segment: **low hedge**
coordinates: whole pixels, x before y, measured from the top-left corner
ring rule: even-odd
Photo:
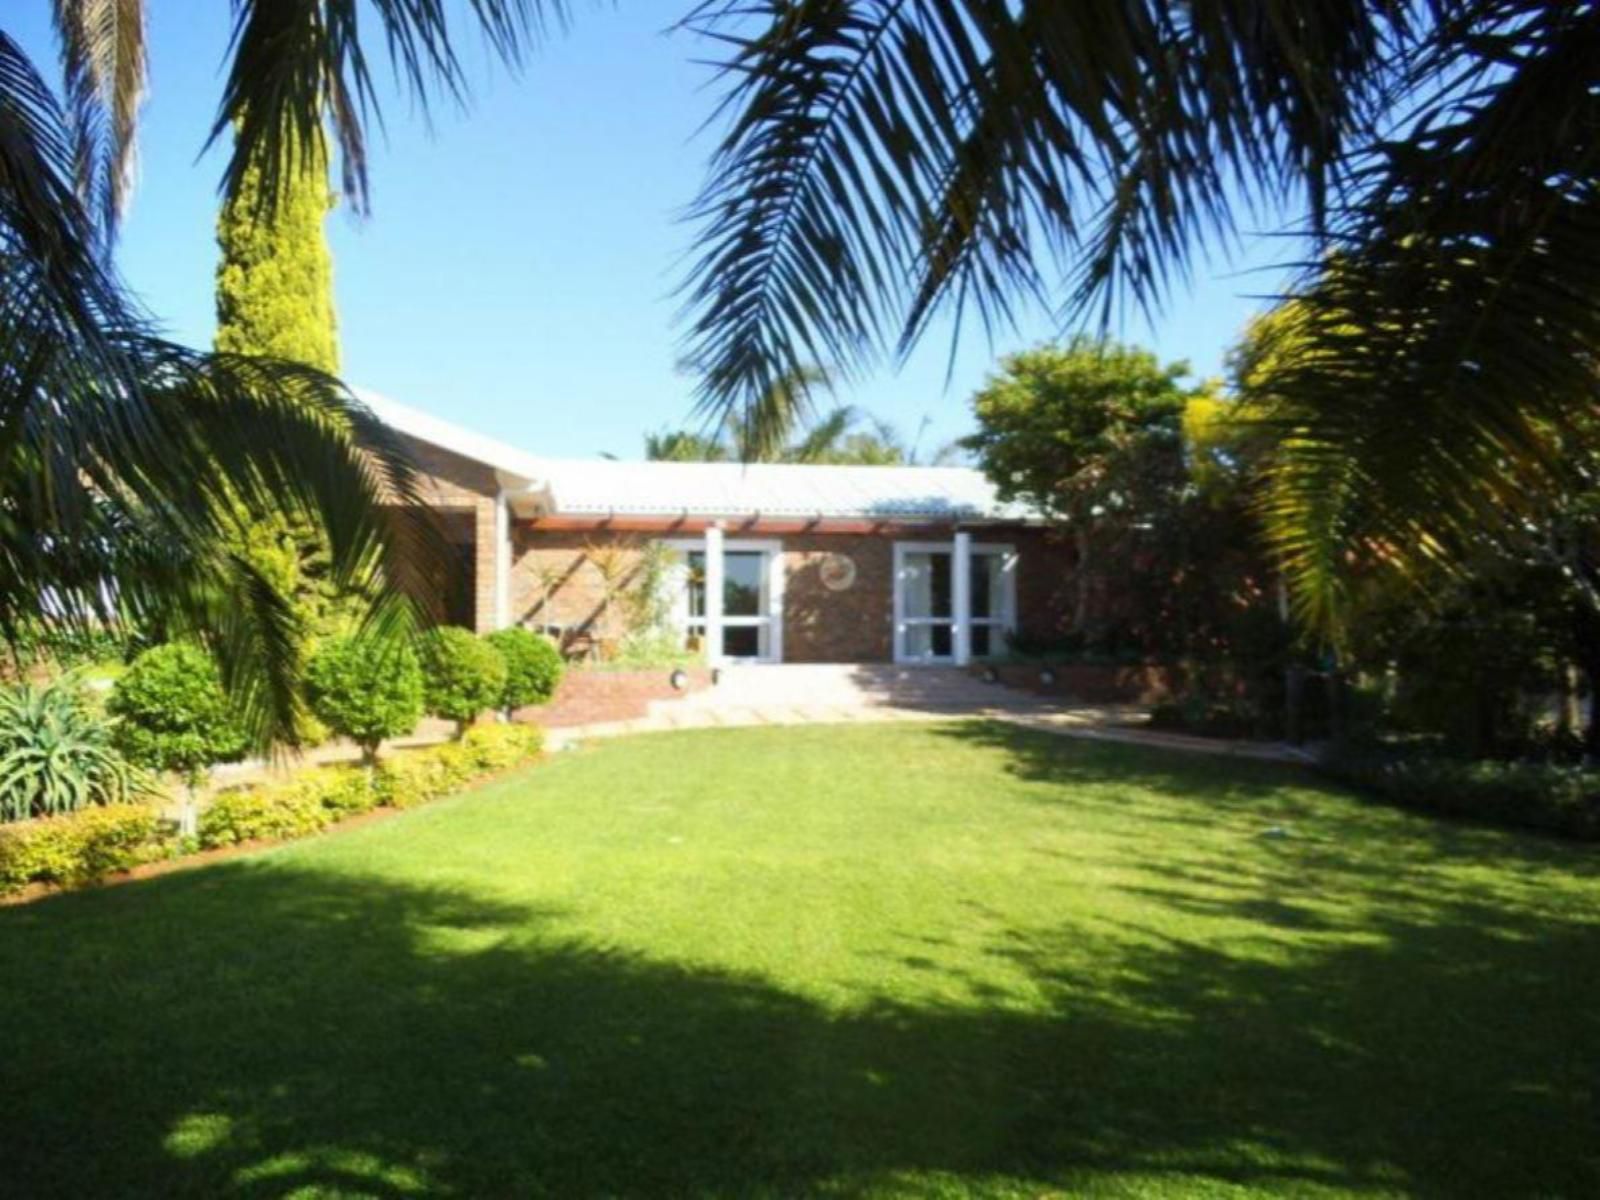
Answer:
[[[1371,792],[1396,806],[1512,827],[1540,831],[1584,841],[1600,841],[1600,774],[1574,767],[1522,762],[1470,761],[1423,755],[1374,752],[1341,754],[1322,764],[1333,777]]]
[[[161,856],[165,852],[157,810],[146,804],[116,804],[82,809],[74,813],[0,827],[0,893],[13,892],[32,882],[74,885],[91,882]]]
[[[531,726],[503,725],[472,728],[458,742],[395,754],[373,767],[345,766],[315,768],[281,784],[234,790],[218,796],[199,818],[200,846],[211,849],[256,840],[287,840],[315,833],[334,822],[379,807],[408,808],[443,795],[480,776],[514,766],[537,755],[543,744],[542,731]]]
[[[459,742],[397,754],[373,768],[352,765],[313,767],[282,783],[231,790],[218,795],[200,816],[198,841],[204,849],[260,840],[287,840],[315,833],[338,821],[382,806],[406,808],[440,796],[478,778],[528,761],[542,750],[543,731],[527,725],[473,727]],[[168,855],[176,846],[156,808],[142,804],[117,804],[88,808],[64,816],[0,825],[0,895],[36,882],[73,886],[91,882]]]

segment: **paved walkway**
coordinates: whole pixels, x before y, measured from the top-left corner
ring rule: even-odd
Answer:
[[[1224,741],[1141,728],[1148,715],[1142,707],[1129,705],[1086,705],[988,684],[959,669],[871,665],[789,664],[725,668],[719,684],[681,699],[654,702],[648,715],[637,719],[577,726],[548,731],[551,749],[564,749],[588,740],[686,729],[991,718],[1065,736],[1272,761],[1309,762],[1306,752],[1283,744]]]

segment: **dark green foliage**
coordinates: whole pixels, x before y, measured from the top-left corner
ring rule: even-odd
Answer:
[[[564,664],[559,651],[549,639],[522,628],[508,628],[488,634],[486,640],[500,652],[506,666],[506,680],[498,706],[508,711],[530,705],[543,704],[551,698],[563,674]]]
[[[332,731],[357,743],[369,758],[374,758],[382,740],[411,733],[423,712],[423,684],[421,671],[415,652],[403,642],[371,638],[338,638],[324,644],[315,654],[307,669],[307,684],[313,711]]]
[[[457,722],[459,731],[485,712],[498,707],[506,686],[507,668],[504,658],[492,644],[461,627],[439,627],[420,638],[420,658],[423,672],[425,709],[432,715]]]
[[[150,649],[139,655],[114,685],[108,703],[108,712],[119,718],[113,739],[130,760],[153,769],[180,772],[193,787],[211,765],[242,758],[246,743],[223,691],[217,664],[206,651],[190,643],[175,642]]]
[[[1417,754],[1372,751],[1337,755],[1323,765],[1329,774],[1373,792],[1386,802],[1407,808],[1498,825],[1535,830],[1587,841],[1600,841],[1600,776],[1590,769],[1529,762],[1473,761]]]
[[[93,805],[116,804],[145,789],[143,780],[112,744],[110,726],[88,708],[75,681],[66,676],[39,686],[30,684],[0,685],[0,821],[15,821],[70,812]]]

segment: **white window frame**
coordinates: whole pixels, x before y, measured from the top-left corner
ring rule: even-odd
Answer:
[[[893,657],[897,664],[951,665],[956,663],[959,642],[957,626],[963,615],[956,612],[958,590],[952,576],[951,599],[952,611],[948,617],[908,617],[905,611],[905,560],[908,555],[918,553],[940,553],[950,555],[952,573],[956,557],[954,540],[947,542],[895,542],[893,549]],[[1000,653],[1006,633],[1015,630],[1017,553],[1014,544],[973,541],[969,546],[970,557],[988,556],[1000,558],[1002,586],[1001,593],[1002,613],[984,618],[973,618],[969,611],[965,616],[968,629],[981,625],[991,629],[990,656]],[[948,625],[951,630],[951,654],[944,656],[912,656],[907,651],[907,632],[911,626]]]
[[[756,658],[736,658],[723,654],[719,662],[747,662],[778,663],[783,661],[783,637],[784,585],[783,544],[781,539],[753,539],[723,538],[722,555],[738,552],[758,552],[767,555],[760,605],[762,612],[755,616],[720,616],[720,627],[766,627],[766,654]],[[704,617],[691,618],[688,613],[688,594],[685,579],[674,582],[673,618],[676,625],[684,634],[699,629],[704,639],[709,640],[708,620]],[[661,544],[682,555],[684,564],[690,552],[706,553],[706,541],[696,538],[662,539]]]

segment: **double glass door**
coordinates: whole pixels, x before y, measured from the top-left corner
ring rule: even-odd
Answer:
[[[736,543],[723,549],[722,615],[720,622],[723,659],[738,661],[776,661],[780,658],[778,627],[782,612],[775,573],[778,568],[777,551],[767,547],[742,546]],[[690,648],[707,646],[709,633],[706,603],[706,557],[703,549],[682,550],[679,619]]]
[[[898,662],[953,663],[955,656],[954,549],[931,545],[897,546],[895,590],[896,618],[895,657]],[[984,657],[1004,651],[1004,632],[1012,626],[1014,556],[1008,547],[973,545],[969,557],[969,622],[970,652],[973,657]]]

